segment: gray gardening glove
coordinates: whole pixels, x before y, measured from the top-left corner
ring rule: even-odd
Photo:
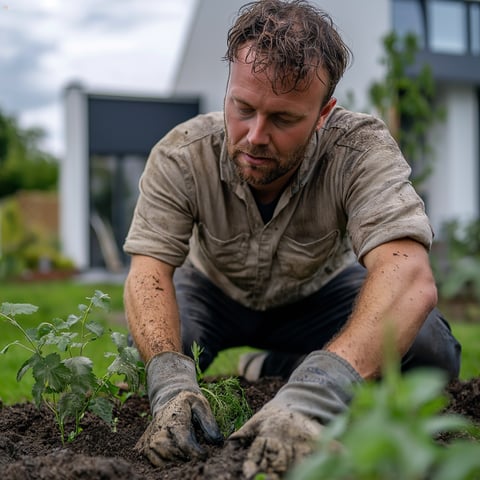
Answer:
[[[152,358],[147,365],[147,387],[153,419],[137,443],[135,448],[142,453],[156,466],[162,466],[166,461],[177,460],[185,460],[204,457],[206,452],[196,439],[194,426],[199,427],[207,443],[219,444],[223,443],[223,437],[212,413],[208,402],[202,393],[197,383],[195,365],[191,358],[175,352],[164,352]]]
[[[274,398],[263,407],[239,430],[230,436],[229,440],[237,441],[250,448],[243,466],[243,472],[246,478],[251,479],[258,473],[267,473],[269,479],[276,479],[313,450],[315,442],[322,430],[322,426],[346,409],[351,398],[353,385],[363,380],[348,362],[331,352],[320,350],[312,353],[295,369],[288,381],[277,393]]]

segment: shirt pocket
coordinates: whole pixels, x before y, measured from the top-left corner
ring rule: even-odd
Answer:
[[[321,269],[331,264],[332,256],[337,248],[337,244],[340,232],[336,230],[313,242],[301,242],[287,236],[283,236],[279,244],[277,251],[277,257],[279,264],[279,268],[283,275],[300,280],[305,280],[310,278],[314,275]]]
[[[209,231],[205,225],[200,223],[198,226],[198,232],[199,246],[203,253],[217,269],[227,274],[237,273],[245,270],[245,264],[248,251],[248,234],[242,233],[230,238],[225,239],[221,239],[215,236]]]

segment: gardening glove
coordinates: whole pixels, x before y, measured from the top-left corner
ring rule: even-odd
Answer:
[[[196,379],[196,368],[192,359],[176,352],[164,352],[153,357],[147,364],[147,388],[153,419],[137,443],[135,448],[142,453],[156,466],[162,466],[166,461],[179,460],[187,460],[193,458],[202,458],[206,456],[206,451],[199,443],[195,434],[195,426],[199,428],[208,443],[219,444],[223,443],[223,436],[212,413],[208,402],[201,392]]]
[[[295,369],[288,381],[277,393],[274,398],[263,407],[235,433],[228,440],[238,441],[249,448],[243,467],[243,473],[247,479],[251,479],[258,473],[268,474],[269,479],[280,478],[289,468],[311,452],[324,425],[346,409],[351,398],[353,385],[362,381],[361,377],[348,362],[331,352],[320,350],[312,353]]]

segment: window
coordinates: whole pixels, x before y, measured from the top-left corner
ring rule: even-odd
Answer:
[[[415,34],[419,41],[420,47],[425,47],[424,14],[423,16],[421,3],[417,0],[396,0],[393,5],[393,10],[394,26],[395,30],[400,37],[402,37],[410,33]]]
[[[475,55],[480,55],[480,4],[470,4],[470,35],[471,49],[471,53]]]
[[[414,33],[419,40],[419,46],[433,53],[464,56],[469,55],[480,55],[480,0],[393,0],[393,23],[395,30],[400,37],[408,33]]]
[[[428,43],[430,50],[437,53],[460,54],[465,54],[468,52],[467,41],[467,8],[466,4],[458,1],[436,0],[431,0],[427,2],[427,17],[429,26],[428,37]]]

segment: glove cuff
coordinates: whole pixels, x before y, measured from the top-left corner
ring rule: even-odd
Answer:
[[[357,371],[345,360],[332,352],[321,350],[310,353],[304,360],[293,372],[286,385],[282,387],[271,402],[316,419],[324,425],[346,409],[353,395],[353,387],[363,381]]]
[[[163,352],[156,355],[149,360],[146,366],[147,388],[151,409],[153,414],[163,405],[182,391],[200,392],[196,376],[196,369],[194,361],[191,358],[177,352]]]

